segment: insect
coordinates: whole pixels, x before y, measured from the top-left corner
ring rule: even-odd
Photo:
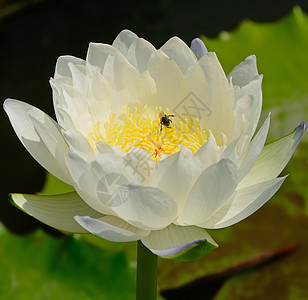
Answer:
[[[174,117],[176,116],[172,114],[168,115],[166,114],[162,111],[161,110],[158,116],[160,120],[160,132],[162,131],[162,127],[164,126],[168,128],[171,128],[171,126],[170,126],[172,122],[172,119],[171,121],[170,117]]]

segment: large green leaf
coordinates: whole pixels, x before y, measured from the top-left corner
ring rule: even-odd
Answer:
[[[114,252],[107,251],[93,246],[76,236],[70,236],[59,238],[51,237],[40,231],[23,237],[11,235],[0,226],[0,299],[26,300],[31,299],[57,300],[80,299],[120,299],[135,299],[135,268],[128,259],[126,253],[122,251]]]

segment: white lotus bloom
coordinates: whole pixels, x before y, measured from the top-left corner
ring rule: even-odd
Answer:
[[[194,39],[190,49],[180,38],[172,37],[157,51],[149,42],[124,29],[111,45],[91,43],[85,60],[69,56],[62,56],[58,59],[54,77],[50,81],[53,91],[53,99],[57,122],[38,109],[23,102],[10,99],[6,100],[4,106],[16,133],[23,144],[36,160],[52,174],[75,188],[76,192],[51,196],[11,194],[13,202],[29,214],[49,225],[59,229],[79,233],[91,233],[112,241],[130,241],[139,240],[155,254],[168,258],[189,259],[203,254],[217,246],[205,229],[223,228],[235,224],[252,214],[272,197],[286,178],[278,176],[290,159],[306,127],[304,121],[289,135],[264,147],[270,121],[270,115],[255,135],[262,104],[262,76],[258,74],[255,55],[249,56],[226,76],[215,54],[207,51],[200,39]]]

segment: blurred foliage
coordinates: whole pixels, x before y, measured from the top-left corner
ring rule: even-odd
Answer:
[[[222,288],[215,299],[307,299],[308,258],[306,254],[308,249],[308,202],[307,167],[308,135],[306,134],[297,151],[284,172],[291,174],[277,195],[266,205],[251,217],[230,228],[210,232],[221,247],[201,259],[185,263],[160,259],[158,284],[161,289],[176,287],[205,275],[219,272],[232,265],[266,250],[294,244],[302,245],[298,251],[281,261],[231,279]],[[90,235],[74,236],[55,239],[39,231],[24,237],[16,237],[3,229],[0,233],[0,295],[10,299],[134,299],[134,287],[135,243],[111,243]],[[259,24],[249,21],[244,22],[238,29],[231,33],[223,32],[218,39],[204,39],[209,50],[216,52],[227,74],[232,68],[250,54],[256,54],[260,73],[264,73],[264,110],[261,120],[271,110],[272,120],[269,137],[269,141],[291,132],[303,120],[307,121],[308,111],[307,61],[308,45],[308,18],[299,8],[295,8],[294,12],[279,22],[268,24]],[[52,193],[67,191],[72,188],[62,184],[49,174],[43,193]],[[207,294],[205,290],[201,299]]]
[[[59,300],[80,299],[116,299],[133,299],[135,294],[135,265],[128,260],[126,252],[122,251],[104,251],[87,243],[76,235],[59,238],[54,238],[41,231],[22,237],[12,235],[0,227],[0,299],[26,300],[31,299],[55,299]]]
[[[12,1],[4,0],[0,0],[0,19],[7,17],[15,13],[23,10],[31,6],[47,0],[10,0]]]

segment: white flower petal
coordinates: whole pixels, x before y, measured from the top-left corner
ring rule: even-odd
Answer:
[[[63,84],[61,87],[61,92],[65,101],[56,107],[60,108],[64,111],[66,111],[66,114],[69,115],[73,123],[73,127],[80,132],[84,135],[87,136],[89,132],[93,129],[92,117],[90,113],[89,108],[87,101],[85,101],[85,97],[75,88],[71,85]],[[72,127],[66,126],[63,128],[68,129]]]
[[[114,214],[108,205],[112,198],[112,187],[117,186],[114,174],[117,174],[120,178],[120,172],[113,172],[114,168],[113,165],[117,163],[117,159],[107,154],[102,154],[98,156],[108,156],[108,160],[109,164],[106,166],[105,170],[101,168],[100,163],[96,160],[91,163],[89,163],[75,153],[69,153],[65,158],[66,165],[73,180],[74,187],[78,193],[84,200],[87,204],[103,214]]]
[[[211,129],[208,122],[212,114],[211,105],[212,100],[210,97],[210,88],[204,73],[200,65],[196,64],[190,67],[183,75],[183,77],[181,80],[180,90],[178,92],[178,98],[173,99],[178,101],[174,101],[173,106],[168,106],[172,108],[170,112],[176,115],[176,118],[174,119],[175,125],[178,129],[180,126],[180,122],[183,120],[192,118],[192,120],[198,119],[200,128],[205,129]],[[196,125],[194,123],[193,127]]]
[[[113,211],[122,219],[136,227],[147,230],[148,229],[160,229],[165,227],[174,221],[178,211],[177,205],[174,199],[170,196],[157,188],[132,184],[127,185],[121,185],[114,191],[113,195],[115,200],[112,206]]]
[[[137,228],[116,217],[110,216],[105,216],[98,219],[92,218],[88,216],[76,216],[75,219],[79,224],[89,232],[100,237],[110,241],[119,242],[126,242],[139,240],[147,236],[150,232],[149,230],[145,230]]]
[[[107,59],[109,55],[115,56],[118,51],[116,48],[110,45],[98,43],[90,43],[89,46],[86,59],[86,66],[91,68],[92,67],[96,67],[101,71],[103,70]]]
[[[176,258],[180,256],[190,249],[199,245],[204,242],[208,242],[211,246],[212,244],[212,249],[208,249],[207,253],[218,246],[208,233],[204,229],[194,226],[177,226],[171,223],[171,225],[161,230],[154,230],[146,237],[142,239],[142,243],[148,248],[155,254],[162,257],[167,258]],[[205,254],[202,251],[201,256]],[[197,258],[196,256],[191,259]]]
[[[238,100],[242,97],[246,96],[250,96],[251,102],[250,108],[243,112],[246,116],[246,119],[249,125],[246,126],[246,130],[244,133],[248,136],[248,140],[250,140],[255,132],[260,117],[262,106],[262,81],[263,77],[258,75],[257,75],[255,79],[239,89],[235,89],[235,93]]]
[[[199,59],[199,63],[202,68],[207,81],[209,89],[208,94],[209,101],[205,102],[209,109],[210,113],[207,117],[199,121],[202,128],[209,128],[213,133],[217,142],[220,146],[224,145],[223,134],[227,136],[229,142],[233,132],[234,122],[233,110],[236,99],[235,96],[233,86],[228,80],[217,58],[216,54],[212,52],[209,52]],[[234,138],[230,140],[233,141]]]
[[[209,131],[209,138],[198,150],[195,154],[194,157],[199,158],[202,164],[203,169],[205,169],[214,163],[218,161],[220,153],[220,148],[217,144],[214,136],[210,130]]]
[[[126,30],[122,30],[118,35],[114,41],[112,45],[114,47],[118,49],[123,55],[127,57],[128,50],[133,42],[139,37],[134,33],[132,31]]]
[[[85,65],[85,61],[83,59],[77,58],[73,56],[66,55],[64,56],[60,56],[57,61],[56,64],[55,72],[54,77],[56,79],[63,77],[67,77],[71,78],[72,77],[71,70],[69,66],[70,63],[76,65]]]
[[[180,151],[172,155],[167,157],[159,162],[152,176],[152,185],[157,187],[161,189],[173,197],[176,201],[179,207],[179,210],[181,210],[183,206],[191,187],[195,180],[201,172],[202,168],[201,163],[199,159],[193,156],[191,150],[190,150],[182,145]]]
[[[95,174],[91,169],[87,161],[85,161],[82,157],[75,153],[69,153],[65,158],[66,165],[69,172],[72,178],[74,187],[75,189],[88,205],[99,211],[104,214],[106,213],[105,208],[98,200],[95,194],[98,179]]]
[[[282,177],[256,184],[236,191],[234,197],[229,201],[219,210],[211,217],[206,221],[201,224],[198,224],[198,226],[211,229],[224,228],[232,225],[243,220],[252,214],[268,201],[277,191],[280,187],[284,181],[286,177]]]
[[[207,118],[211,113],[209,109],[210,103],[210,95],[209,97],[210,88],[204,73],[200,65],[198,64],[194,64],[185,72],[181,83],[180,102],[176,108],[177,109],[176,113],[179,114],[181,113],[183,117],[188,118],[190,117],[199,119],[201,122],[203,118]]]
[[[156,162],[151,158],[149,151],[146,151],[137,147],[132,147],[124,157],[123,156],[125,168],[123,172],[123,175],[128,178],[129,182],[132,182],[137,184],[148,185],[152,174],[156,166]]]
[[[239,169],[234,163],[227,159],[223,159],[207,168],[197,179],[190,192],[183,210],[177,220],[178,224],[189,225],[193,225],[201,223],[204,221],[217,211],[232,194],[235,190],[238,183]]]
[[[232,83],[241,87],[247,84],[254,79],[257,74],[258,76],[257,61],[256,56],[254,55],[250,55],[233,69],[228,76],[228,78],[232,78]]]
[[[251,112],[253,105],[253,99],[250,95],[245,95],[238,99],[237,99],[234,105],[233,110],[233,118],[232,131],[227,138],[228,142],[232,141],[239,138],[239,152],[247,146],[247,142],[249,142],[251,137],[247,138],[247,133],[251,128],[251,122],[250,118]],[[235,90],[235,94],[237,93],[236,91],[238,88],[236,85]]]
[[[239,137],[233,141],[226,147],[222,153],[221,158],[222,159],[228,159],[234,163],[237,164],[238,158],[238,151],[237,151],[239,143],[240,137]]]
[[[183,73],[185,73],[188,68],[193,65],[197,63],[196,57],[195,56],[192,51],[182,40],[177,37],[173,37],[167,41],[160,49],[172,59],[174,60]]]
[[[96,171],[98,176],[101,176],[106,174],[115,173],[123,173],[124,171],[125,163],[123,158],[118,156],[115,152],[114,150],[113,152],[109,153],[104,153],[96,155],[95,159],[96,160],[91,163],[91,167],[92,167],[94,171]]]
[[[247,84],[254,79],[257,74],[258,76],[258,72],[256,62],[256,56],[254,55],[250,55],[242,62],[233,69],[228,76],[229,80],[232,76],[232,83],[241,87]]]
[[[62,133],[65,139],[66,140],[70,147],[71,151],[76,153],[83,158],[88,161],[90,161],[94,159],[95,155],[93,150],[87,139],[81,134],[77,131],[73,129],[71,129],[66,131],[62,131]]]
[[[155,47],[150,43],[142,38],[138,38],[133,41],[129,48],[126,56],[130,63],[141,73],[145,71],[147,71],[147,67],[149,59],[151,55],[154,51],[156,51]]]
[[[225,89],[228,87],[229,83],[222,67],[216,55],[216,53],[212,52],[208,52],[208,53],[203,56],[203,57],[199,59],[199,63],[202,68],[213,94],[210,96],[213,96],[220,90],[216,88],[220,86],[220,89]],[[225,101],[222,99],[220,99],[220,101]]]
[[[163,51],[159,50],[152,53],[148,63],[148,70],[156,85],[157,93],[156,100],[158,105],[164,110],[168,107],[174,108],[179,102],[178,96],[183,76],[182,72],[175,62],[168,57]]]
[[[89,96],[90,84],[93,76],[95,76],[97,72],[98,74],[97,70],[91,70],[84,65],[74,65],[73,63],[69,63],[68,65],[71,71],[72,77],[72,85],[83,97],[88,98],[90,95]]]
[[[240,158],[238,164],[241,170],[241,174],[240,177],[241,179],[246,176],[251,169],[255,163],[263,148],[265,143],[269,128],[270,124],[270,115],[268,115],[262,126],[256,135],[253,139],[249,144],[247,148],[243,154]]]
[[[61,180],[71,185],[71,181],[64,164],[64,154],[70,151],[60,132],[60,126],[46,114],[38,109],[30,105],[20,101],[11,99],[7,99],[4,103],[4,108],[18,137],[26,148],[35,159],[46,169]]]
[[[91,112],[95,113],[96,112],[101,113],[104,117],[108,116],[105,111],[106,107],[111,107],[111,99],[112,94],[111,90],[111,86],[103,76],[97,69],[95,73],[92,77],[90,84],[93,96],[94,99],[90,99],[90,105],[93,106],[93,102],[98,103],[94,110],[90,108]],[[105,107],[102,109],[99,108],[99,104]]]
[[[262,151],[255,164],[246,177],[240,182],[239,187],[241,189],[251,185],[259,183],[265,181],[270,180],[278,176],[284,168],[292,156],[306,128],[306,125],[303,121],[292,133],[280,139],[265,146]]]
[[[96,146],[97,152],[102,154],[105,153],[112,153],[114,152],[111,146],[107,143],[103,141],[102,142],[96,143]]]
[[[148,107],[154,107],[157,105],[156,98],[157,89],[156,88],[156,84],[152,77],[150,75],[149,71],[147,70],[140,74],[140,82],[139,99],[141,103],[147,103]]]
[[[66,113],[68,112],[66,111],[67,107],[67,104],[65,98],[63,94],[63,90],[62,86],[65,85],[70,85],[71,83],[71,78],[65,77],[59,77],[56,79],[51,78],[49,81],[50,85],[52,89],[53,99],[53,104],[57,121],[61,127],[65,129],[74,127],[74,124],[72,119],[70,115]]]
[[[87,55],[87,65],[89,68],[94,67],[98,68],[101,72],[104,78],[107,80],[111,87],[113,101],[112,102],[113,106],[118,109],[125,105],[126,106],[130,104],[138,105],[138,94],[140,83],[138,71],[132,66],[124,55],[116,48],[110,45],[94,43],[90,43]]]
[[[10,197],[14,204],[30,215],[48,225],[61,230],[78,233],[86,233],[87,231],[82,228],[74,219],[74,215],[88,215],[95,218],[102,217],[102,214],[94,210],[85,203],[76,192],[70,192],[70,193],[55,195],[38,195],[16,194],[11,194]]]

